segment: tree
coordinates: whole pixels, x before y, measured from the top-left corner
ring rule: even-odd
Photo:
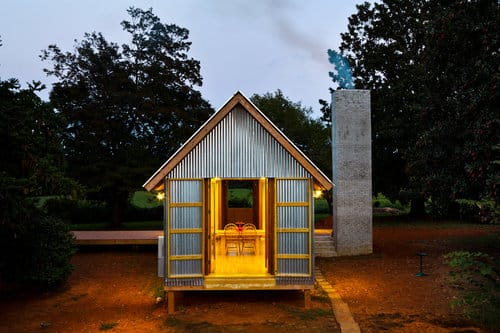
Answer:
[[[41,100],[35,93],[45,88],[38,82],[31,83],[27,89],[21,89],[17,80],[12,79],[5,81],[0,81],[0,140],[3,144],[0,148],[0,158],[1,162],[0,173],[23,182],[23,193],[28,196],[36,196],[52,194],[70,193],[74,189],[78,187],[76,183],[65,175],[62,147],[60,141],[60,135],[63,124],[63,120],[60,115],[55,112],[48,103]]]
[[[254,94],[251,98],[252,102],[303,152],[324,172],[328,175],[332,173],[331,142],[331,133],[329,128],[323,124],[319,119],[311,119],[312,109],[303,107],[300,102],[292,102],[279,89],[275,92],[262,95]],[[332,200],[328,200],[329,206]]]
[[[498,4],[494,1],[454,1],[444,4],[438,2],[386,0],[373,5],[366,3],[357,6],[358,12],[349,18],[348,32],[342,34],[341,52],[348,57],[353,69],[356,87],[372,90],[372,114],[374,190],[386,193],[393,198],[404,189],[416,194],[415,201],[422,212],[425,197],[439,206],[440,213],[448,216],[452,213],[455,200],[463,195],[469,198],[481,197],[480,191],[473,189],[488,187],[485,179],[492,176],[488,170],[473,186],[466,171],[473,154],[478,154],[482,168],[491,162],[490,156],[484,151],[492,151],[494,131],[498,123],[493,116],[495,111],[492,106],[498,99],[491,82],[498,82],[498,73],[495,68],[498,62],[498,47],[496,31],[498,26]],[[475,135],[482,129],[489,133],[479,140],[474,140],[467,128],[477,128]],[[465,101],[473,101],[474,106],[467,111],[465,105],[472,105]],[[478,37],[481,31],[486,33],[483,39]]]
[[[34,205],[34,196],[53,194],[68,194],[77,187],[77,183],[65,176],[60,142],[61,118],[49,105],[38,97],[35,92],[44,88],[38,83],[33,83],[26,89],[21,89],[17,80],[12,79],[0,82],[0,139],[2,143],[0,150],[0,221],[0,280],[20,284],[36,285],[44,287],[52,287],[65,281],[72,269],[70,259],[73,253],[72,235],[68,232],[68,226],[61,221],[48,216]]]
[[[419,129],[415,125],[415,105],[421,99],[422,83],[418,78],[422,76],[421,55],[425,30],[425,7],[423,1],[398,1],[390,0],[372,5],[367,3],[357,6],[358,12],[349,18],[348,32],[342,34],[342,43],[340,49],[344,56],[348,57],[352,66],[356,87],[371,90],[372,110],[373,192],[382,192],[392,198],[397,197],[402,189],[409,188],[406,153],[413,144]]]
[[[480,0],[482,1],[452,1],[445,5],[438,6],[431,13],[427,31],[425,52],[423,61],[426,66],[426,76],[421,78],[426,87],[425,98],[417,114],[417,122],[423,124],[414,144],[409,151],[409,171],[413,187],[421,189],[432,201],[433,214],[446,216],[467,214],[467,208],[457,205],[461,200],[490,201],[498,203],[500,198],[498,172],[498,166],[493,163],[497,158],[494,147],[499,141],[499,126],[498,108],[500,104],[498,89],[499,76],[498,65],[500,63],[498,27],[500,23],[500,7],[497,1]]]
[[[162,161],[176,150],[209,116],[213,111],[210,105],[194,87],[202,84],[199,62],[187,56],[191,44],[188,40],[188,30],[172,24],[163,24],[151,9],[146,11],[134,7],[127,9],[132,21],[122,21],[122,28],[132,36],[130,43],[119,46],[106,40],[101,33],[85,33],[83,41],[77,43],[73,52],[63,52],[55,45],[51,45],[42,54],[42,59],[52,61],[53,69],[46,69],[47,74],[58,78],[49,97],[57,109],[67,120],[63,141],[72,175],[88,187],[91,195],[106,201],[113,211],[112,220],[115,227],[121,223],[121,214],[130,196]]]

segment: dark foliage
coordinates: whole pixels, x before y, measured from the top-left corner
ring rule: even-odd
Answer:
[[[0,151],[0,219],[0,283],[8,282],[25,286],[53,287],[65,281],[72,269],[70,259],[73,253],[72,238],[65,223],[58,219],[48,216],[34,206],[30,198],[34,196],[52,194],[56,192],[69,194],[78,187],[76,183],[64,175],[59,133],[61,126],[61,119],[48,105],[36,96],[35,92],[43,87],[34,82],[28,89],[20,89],[18,82],[13,79],[6,81],[0,81],[0,139],[2,143]]]
[[[500,262],[493,257],[487,254],[479,252],[457,251],[446,254],[444,258],[451,268],[449,281],[452,287],[458,289],[458,297],[451,303],[452,307],[461,309],[468,318],[473,320],[483,326],[487,327],[493,331],[498,331],[500,328],[500,320],[498,316],[500,309]]]
[[[14,178],[0,177],[0,209],[1,213],[0,226],[0,280],[18,285],[35,286],[45,288],[55,287],[66,281],[72,270],[70,259],[74,253],[73,238],[69,231],[68,225],[61,220],[44,214],[25,198],[22,192],[22,188]]]
[[[109,216],[111,216],[111,208],[105,202],[91,201],[76,201],[71,199],[61,198],[55,198],[45,201],[44,210],[50,215],[59,218],[71,224],[83,224],[95,222],[96,223],[109,222]],[[124,209],[122,217],[124,222],[133,221],[159,220],[163,220],[163,207],[159,206],[154,208],[139,208],[129,203]]]
[[[27,89],[21,89],[17,80],[12,79],[5,81],[0,81],[0,140],[2,144],[0,148],[0,172],[4,172],[7,176],[17,179],[23,179],[23,193],[30,196],[36,196],[54,193],[68,193],[79,188],[77,183],[65,176],[62,147],[60,143],[60,134],[63,124],[63,118],[52,109],[48,103],[41,100],[35,93],[45,88],[39,83],[34,81]]]
[[[63,52],[54,44],[42,53],[42,59],[53,62],[53,68],[45,71],[57,79],[50,96],[51,101],[67,121],[63,136],[65,150],[72,175],[89,189],[89,199],[107,202],[111,210],[112,220],[116,227],[123,219],[123,213],[131,193],[139,188],[145,179],[193,133],[209,116],[213,111],[209,104],[194,87],[202,84],[199,61],[187,57],[191,42],[188,41],[188,30],[172,24],[163,24],[151,10],[146,11],[132,7],[128,11],[132,21],[122,21],[122,28],[130,34],[131,42],[121,46],[107,41],[101,33],[86,33],[84,39],[77,44],[72,52]]]
[[[494,146],[499,142],[498,127],[498,81],[499,45],[498,30],[500,14],[498,2],[491,0],[463,1],[404,1],[386,0],[375,4],[365,3],[357,6],[358,12],[349,18],[348,32],[342,34],[341,51],[349,60],[353,68],[356,88],[372,90],[372,123],[374,192],[384,192],[394,199],[403,193],[411,193],[414,208],[423,209],[425,200],[429,201],[432,215],[459,217],[459,200],[498,201],[498,164],[494,155]]]

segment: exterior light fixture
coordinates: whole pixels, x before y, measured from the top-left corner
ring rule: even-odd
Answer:
[[[322,191],[320,190],[314,190],[313,194],[314,198],[320,198],[322,195]]]
[[[163,192],[158,192],[156,196],[156,197],[159,201],[163,201],[163,200],[165,197],[165,193]]]

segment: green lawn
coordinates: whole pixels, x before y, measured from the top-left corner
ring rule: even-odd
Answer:
[[[131,199],[131,204],[139,208],[154,208],[162,205],[162,202],[156,198],[156,197],[153,193],[145,191],[136,191],[133,195]]]

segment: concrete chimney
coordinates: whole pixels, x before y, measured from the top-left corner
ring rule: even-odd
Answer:
[[[334,184],[333,193],[333,234],[336,251],[338,255],[356,255],[372,253],[372,182],[371,159],[371,123],[370,90],[335,90],[332,95],[332,139],[333,175],[332,179]]]

